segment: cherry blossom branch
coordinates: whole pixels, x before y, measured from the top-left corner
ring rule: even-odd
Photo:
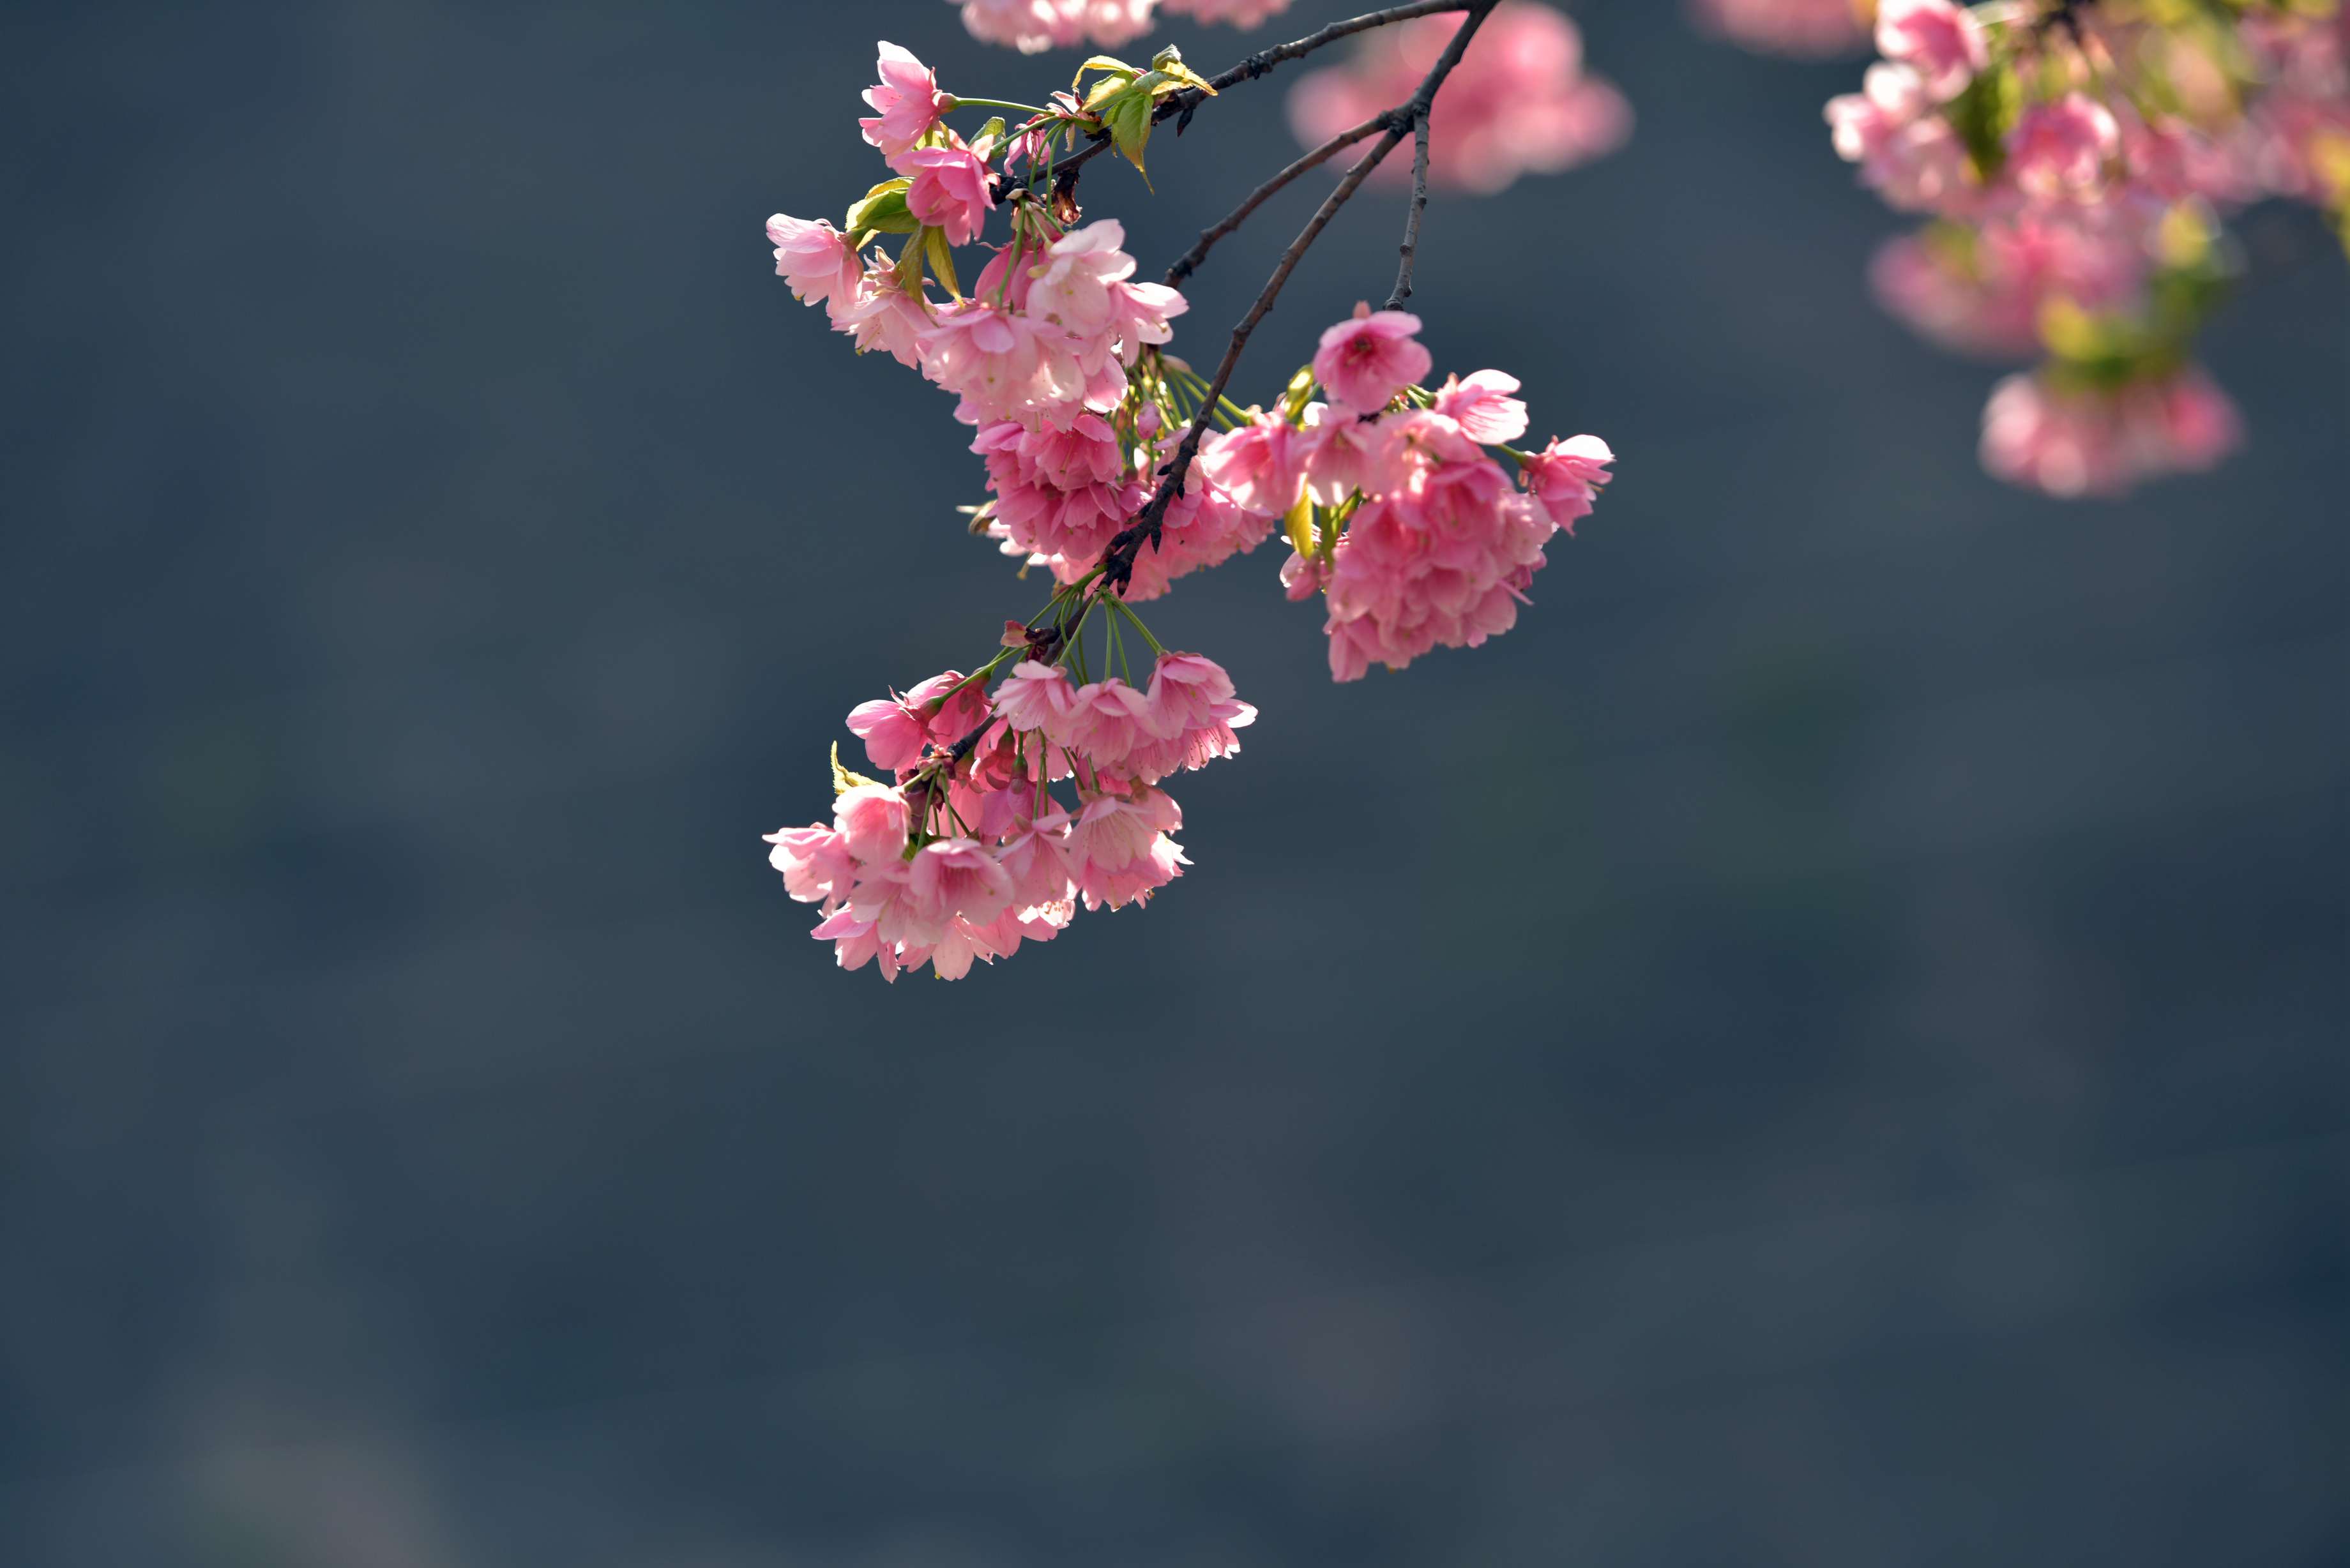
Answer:
[[[1307,57],[1325,47],[1360,33],[1432,15],[1489,9],[1492,0],[1416,0],[1332,23],[1315,33],[1253,54],[1208,80],[1217,93],[1267,74],[1279,65]],[[1058,165],[1054,182],[1055,191],[1065,196],[1073,192],[1084,165],[1113,145],[1107,130],[1094,133],[1084,149]],[[1160,99],[1151,111],[1153,124],[1178,118],[1177,134],[1180,135],[1193,111],[1210,96],[1196,88],[1187,88]]]
[[[1333,158],[1337,152],[1388,127],[1392,111],[1384,111],[1344,131],[1299,158],[1255,189],[1230,213],[1209,228],[1202,231],[1194,245],[1168,268],[1165,282],[1170,286],[1180,286],[1204,260],[1209,251],[1218,241],[1238,229],[1257,207],[1304,173]]]
[[[1397,280],[1384,308],[1398,310],[1413,292],[1413,279],[1421,223],[1427,201],[1431,138],[1429,114],[1422,113],[1416,119],[1413,180]]]
[[[1397,8],[1397,12],[1374,14],[1389,21],[1401,19],[1399,13],[1430,14],[1439,10],[1463,10],[1468,14],[1409,101],[1378,118],[1388,128],[1377,144],[1351,168],[1284,252],[1246,315],[1233,329],[1197,413],[1163,472],[1161,483],[1138,515],[1114,536],[1105,551],[1099,569],[1105,586],[1123,594],[1143,544],[1156,547],[1167,511],[1182,489],[1196,452],[1253,331],[1272,308],[1293,270],[1337,212],[1409,131],[1425,124],[1437,93],[1457,65],[1498,0],[1469,0],[1469,4]],[[1333,24],[1355,31],[1385,23],[1359,16],[1351,24]]]

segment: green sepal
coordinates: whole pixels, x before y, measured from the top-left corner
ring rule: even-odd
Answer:
[[[1315,553],[1316,536],[1313,520],[1314,505],[1309,496],[1301,492],[1296,504],[1286,514],[1284,522],[1284,533],[1294,550],[1302,557],[1311,558]]]
[[[1284,417],[1294,424],[1301,420],[1315,383],[1311,365],[1301,369],[1291,378],[1278,403]]]

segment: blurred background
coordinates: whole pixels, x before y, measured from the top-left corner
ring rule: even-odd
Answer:
[[[0,1560],[11,1564],[971,1568],[1004,1564],[2321,1564],[2350,1560],[2350,1104],[2345,1101],[2350,308],[2340,254],[2305,212],[2249,214],[2250,281],[2209,348],[2252,434],[2224,471],[2116,504],[2055,504],[1983,478],[1972,445],[1991,371],[1916,343],[1864,296],[1868,251],[1900,224],[1830,153],[1819,109],[1859,67],[1778,64],[1700,40],[1668,5],[1585,6],[1590,56],[1641,115],[1627,151],[1567,177],[1431,206],[1418,296],[1440,369],[1515,371],[1544,432],[1604,434],[1621,475],[1506,639],[1333,689],[1315,609],[1282,601],[1272,549],[1180,586],[1153,628],[1224,661],[1263,713],[1241,758],[1182,782],[1193,869],[1145,912],[1097,917],[960,985],[839,974],[766,865],[759,834],[829,811],[824,753],[851,704],[960,662],[1037,597],[952,512],[982,485],[946,399],[880,357],[858,361],[770,273],[767,213],[837,214],[879,168],[852,127],[879,35],[936,62],[949,88],[1033,100],[1074,63],[981,49],[936,1],[651,5],[315,0],[296,5],[11,5],[0,18],[6,296],[0,1058]],[[1236,92],[1151,152],[1157,195],[1107,163],[1086,185],[1151,273],[1287,150],[1277,80]],[[1240,391],[1261,398],[1393,269],[1397,199],[1351,207],[1257,337]],[[1320,189],[1308,181],[1216,254],[1176,344],[1206,363]],[[1256,43],[1176,21],[1163,32],[1211,70]],[[1281,37],[1348,9],[1301,0]]]

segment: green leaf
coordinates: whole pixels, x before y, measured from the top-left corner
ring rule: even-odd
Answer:
[[[1163,85],[1154,86],[1153,97],[1163,97],[1174,91],[1188,88],[1195,89],[1209,97],[1218,96],[1215,88],[1205,78],[1199,76],[1185,64],[1178,48],[1170,44],[1158,53],[1152,60],[1152,71],[1166,79]]]
[[[915,232],[908,239],[899,254],[896,271],[899,288],[910,296],[919,299],[922,297],[923,279],[922,266],[925,250],[925,230],[918,224]]]
[[[1124,81],[1129,81],[1139,73],[1138,68],[1112,57],[1098,55],[1087,59],[1079,66],[1072,79],[1072,90],[1076,89],[1087,71],[1100,70],[1113,74]]]
[[[1152,128],[1153,101],[1146,92],[1131,92],[1114,98],[1101,108],[1101,117],[1118,151],[1148,178],[1143,154]]]
[[[947,288],[952,297],[959,300],[962,297],[953,263],[951,251],[942,229],[926,225],[921,231],[922,244],[932,272]]]
[[[906,205],[905,193],[912,182],[902,178],[879,183],[848,209],[844,226],[853,248],[859,248],[875,233],[916,234],[922,226]]]
[[[2013,128],[2022,108],[2022,84],[2013,67],[2003,65],[1977,75],[1965,89],[1946,107],[1949,119],[1968,151],[1978,173],[1986,182],[1995,178],[2005,161],[2005,138]]]

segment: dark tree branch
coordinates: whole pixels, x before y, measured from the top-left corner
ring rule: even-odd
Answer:
[[[1313,34],[1257,52],[1208,80],[1218,92],[1267,74],[1281,64],[1303,58],[1329,45],[1357,34],[1432,15],[1489,9],[1492,0],[1417,0],[1332,23]],[[1055,192],[1066,196],[1073,192],[1083,167],[1111,146],[1110,137],[1104,130],[1090,137],[1086,147],[1057,166],[1054,182]],[[1178,118],[1178,135],[1208,95],[1196,88],[1186,88],[1159,100],[1153,109],[1153,123]]]
[[[1104,586],[1123,594],[1143,544],[1156,547],[1167,511],[1182,489],[1194,457],[1251,334],[1271,309],[1292,272],[1331,219],[1409,132],[1424,124],[1435,97],[1498,0],[1471,0],[1465,5],[1407,6],[1375,15],[1388,21],[1400,19],[1399,13],[1430,14],[1439,10],[1465,9],[1467,16],[1409,103],[1379,118],[1388,129],[1369,152],[1353,165],[1283,254],[1270,278],[1232,333],[1197,413],[1163,472],[1161,483],[1139,514],[1115,535],[1104,554],[1100,568]],[[1385,22],[1358,17],[1352,23],[1333,25],[1357,31]]]
[[[1342,132],[1299,158],[1252,192],[1231,213],[1201,234],[1196,244],[1169,268],[1165,281],[1170,286],[1179,286],[1203,262],[1210,249],[1222,238],[1235,231],[1259,205],[1305,172],[1334,157],[1336,153],[1389,126],[1390,114],[1384,112]]]
[[[1413,182],[1396,283],[1384,306],[1389,310],[1399,309],[1411,295],[1421,223],[1427,201],[1431,136],[1430,113],[1420,112],[1416,119]]]

